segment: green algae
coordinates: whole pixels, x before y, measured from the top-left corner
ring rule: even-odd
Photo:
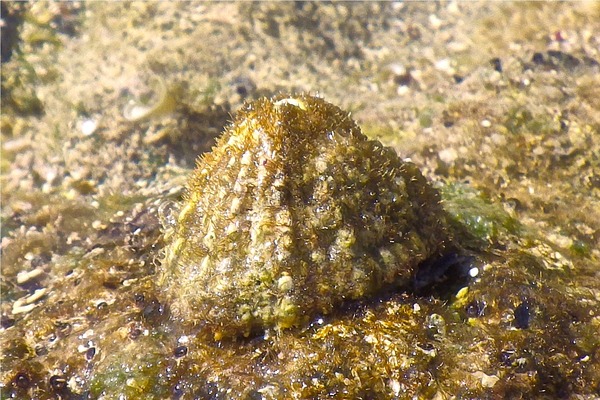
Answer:
[[[170,392],[167,383],[168,376],[162,375],[166,368],[164,354],[159,350],[157,341],[149,338],[142,338],[133,346],[127,347],[121,351],[108,355],[94,374],[89,384],[90,394],[96,398],[111,398],[136,399],[142,397],[149,399],[160,399],[169,398]]]
[[[38,81],[37,75],[32,67],[24,58],[19,62],[15,62],[5,68],[3,65],[2,82],[2,104],[20,114],[29,115],[41,115],[43,112],[43,105],[36,93],[35,85]],[[10,68],[16,68],[11,74]]]
[[[457,182],[451,182],[438,185],[443,201],[443,207],[448,212],[450,221],[458,232],[467,233],[458,241],[463,245],[478,248],[483,244],[488,245],[500,243],[509,237],[518,235],[523,232],[521,224],[513,217],[508,214],[503,207],[486,199],[481,192],[463,183]],[[475,242],[469,243],[469,238]]]
[[[589,244],[581,240],[574,240],[570,247],[570,249],[576,256],[580,256],[589,257],[591,254],[591,248]]]
[[[510,133],[514,135],[526,133],[530,133],[536,135],[543,135],[549,132],[554,132],[557,130],[558,126],[557,122],[552,120],[552,116],[544,115],[534,115],[529,109],[524,106],[517,106],[507,112],[505,118],[502,124]]]
[[[428,109],[423,109],[425,110],[419,110],[417,113],[419,124],[421,128],[428,128],[432,126],[433,122],[433,115],[432,111]]]
[[[51,64],[42,69],[38,64],[34,54],[40,52],[46,52],[46,54],[56,54],[59,50],[63,43],[60,27],[55,22],[57,15],[42,5],[28,5],[10,4],[6,6],[15,9],[21,8],[18,24],[16,29],[19,40],[14,40],[12,51],[11,62],[5,64],[3,59],[2,74],[2,95],[3,115],[8,110],[9,114],[16,113],[23,116],[31,115],[36,116],[42,115],[44,111],[44,105],[37,92],[38,85],[52,82],[61,76]],[[68,6],[64,8],[65,15],[70,10],[78,7]]]

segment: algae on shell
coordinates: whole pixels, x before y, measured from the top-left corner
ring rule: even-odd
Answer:
[[[317,313],[329,313],[337,305],[346,300],[363,298],[391,288],[407,286],[420,262],[442,250],[447,238],[439,196],[413,164],[401,160],[393,150],[367,138],[346,112],[319,98],[307,95],[289,97],[281,96],[248,104],[220,139],[214,149],[200,158],[189,183],[184,203],[173,223],[166,226],[168,244],[159,281],[176,317],[197,324],[216,339],[244,335],[269,327],[285,328],[302,325]]]

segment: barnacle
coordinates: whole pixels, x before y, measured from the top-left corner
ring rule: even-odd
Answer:
[[[246,105],[212,151],[199,158],[196,169],[190,178],[184,202],[166,227],[166,250],[158,281],[175,317],[193,324],[215,338],[246,336],[261,329],[300,326],[319,313],[329,313],[345,300],[363,298],[394,288],[405,287],[414,276],[418,263],[442,250],[447,238],[439,197],[414,164],[400,160],[393,150],[364,136],[349,114],[317,97],[300,95],[293,97],[264,98]]]

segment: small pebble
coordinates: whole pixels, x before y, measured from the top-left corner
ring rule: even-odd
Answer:
[[[494,133],[489,136],[489,137],[492,142],[497,145],[502,145],[500,146],[506,145],[507,141],[506,137],[505,136],[498,133]]]
[[[431,27],[435,30],[439,29],[440,28],[442,24],[442,20],[437,17],[438,16],[434,14],[430,14],[432,15],[429,15],[429,23]]]
[[[440,160],[447,164],[451,164],[458,158],[458,154],[456,150],[453,148],[448,148],[440,151],[438,153]]]
[[[397,87],[397,94],[400,96],[404,96],[410,92],[410,88],[408,86],[402,85]]]
[[[96,220],[92,222],[92,228],[98,230],[102,229],[106,227],[100,220]]]
[[[81,133],[85,136],[89,136],[93,134],[96,130],[98,126],[97,121],[91,119],[87,119],[82,122],[80,127]]]
[[[36,268],[36,269],[29,271],[22,271],[17,274],[17,284],[21,285],[29,281],[34,279],[39,276],[44,272],[41,268]]]
[[[452,68],[450,59],[446,58],[439,60],[435,63],[435,68],[440,71],[452,74],[454,73],[454,69]]]

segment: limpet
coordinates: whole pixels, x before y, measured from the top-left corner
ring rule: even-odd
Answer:
[[[329,313],[346,300],[366,298],[390,289],[407,287],[420,262],[442,251],[447,235],[438,193],[429,184],[414,164],[402,161],[393,150],[363,135],[348,113],[318,97],[302,94],[261,99],[245,105],[211,151],[201,156],[189,181],[183,203],[165,227],[166,246],[158,283],[174,317],[192,324],[215,339],[244,336],[270,328],[281,329],[304,325],[317,314]]]

